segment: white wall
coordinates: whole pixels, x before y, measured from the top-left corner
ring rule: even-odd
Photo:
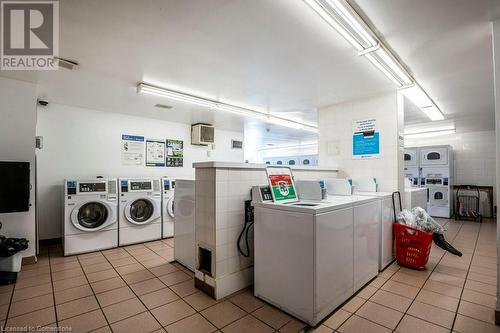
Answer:
[[[481,132],[457,133],[438,137],[414,139],[405,140],[405,147],[413,147],[435,145],[452,145],[454,153],[454,184],[470,184],[496,187],[496,146],[495,131],[483,131]]]
[[[0,220],[3,224],[0,234],[9,237],[20,237],[29,239],[29,248],[24,252],[23,256],[34,256],[36,252],[35,225],[35,193],[34,189],[35,179],[34,165],[35,151],[34,145],[35,141],[36,111],[36,86],[32,84],[20,81],[0,78],[0,160],[5,161],[19,161],[31,163],[31,182],[33,189],[30,196],[31,206],[29,212],[0,214]]]
[[[231,149],[231,139],[243,140],[243,133],[218,130],[215,133],[215,149],[210,157],[207,156],[208,147],[192,146],[190,142],[191,125],[85,109],[51,103],[47,109],[39,109],[38,114],[37,135],[43,136],[44,148],[37,151],[38,171],[39,182],[38,187],[40,212],[39,219],[40,239],[47,239],[61,237],[62,227],[62,203],[63,179],[68,178],[85,178],[98,176],[111,177],[159,176],[168,176],[172,178],[194,178],[193,162],[212,160],[243,162],[243,150]],[[184,140],[184,168],[160,168],[140,166],[122,166],[121,161],[121,134],[143,135],[147,138],[174,139]]]
[[[381,191],[395,191],[401,188],[403,184],[402,153],[400,149],[398,140],[402,125],[402,109],[399,105],[397,91],[362,99],[320,109],[318,113],[319,135],[319,165],[323,167],[331,167],[340,169],[339,177],[354,177],[371,176],[377,178]],[[352,121],[357,120],[376,118],[380,134],[380,157],[376,159],[352,159]],[[333,150],[332,146],[339,147],[337,152]]]

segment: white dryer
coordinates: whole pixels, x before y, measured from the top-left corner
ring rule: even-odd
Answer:
[[[420,167],[448,166],[450,159],[450,154],[451,150],[450,146],[433,146],[429,147],[420,147]]]
[[[63,226],[64,232],[64,256],[105,249],[113,248],[118,246],[118,236],[117,209],[118,205],[117,186],[117,179],[94,179],[92,180],[65,180],[64,185],[64,222]]]
[[[162,235],[161,203],[162,197],[160,183],[160,179],[157,178],[153,179],[119,179],[120,186],[119,191],[120,200],[119,207],[119,246],[161,239]]]
[[[405,148],[404,153],[404,158],[405,168],[410,167],[410,168],[419,166],[419,149],[417,148]]]
[[[176,181],[164,176],[161,180],[162,194],[162,238],[169,238],[174,236],[174,199],[175,187]]]

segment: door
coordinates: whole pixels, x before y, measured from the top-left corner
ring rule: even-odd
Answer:
[[[128,204],[125,209],[125,214],[129,222],[138,225],[144,225],[152,222],[157,214],[158,207],[157,207],[156,203],[147,198],[139,198]]]
[[[448,165],[448,147],[430,147],[428,148],[421,148],[420,159],[420,165],[423,166]]]
[[[439,206],[444,207],[448,206],[449,202],[449,191],[448,187],[430,187],[428,188],[429,194],[429,205],[434,206]]]
[[[73,209],[71,217],[72,222],[75,227],[83,231],[89,231],[87,232],[97,231],[107,226],[110,218],[112,214],[110,212],[110,207],[106,203],[97,201],[90,201],[78,205]]]
[[[405,167],[417,167],[418,165],[418,157],[417,150],[416,148],[413,148],[409,149],[405,149],[404,153],[404,157]]]

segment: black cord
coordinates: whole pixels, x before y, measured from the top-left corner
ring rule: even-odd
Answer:
[[[238,244],[237,244],[240,254],[245,257],[249,257],[250,256],[249,237],[248,238],[250,228],[253,226],[254,222],[248,222],[250,223],[245,223],[245,225],[239,236],[238,240]],[[241,247],[240,242],[241,244],[241,239],[244,234],[245,234],[245,240],[246,250],[246,254]]]

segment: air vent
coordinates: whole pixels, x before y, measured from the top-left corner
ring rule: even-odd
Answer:
[[[158,108],[165,109],[172,109],[172,106],[163,104],[155,104],[154,106]]]
[[[75,61],[70,60],[62,58],[56,57],[53,58],[58,61],[58,67],[70,70],[76,70],[79,68],[79,64]]]
[[[214,144],[214,133],[215,131],[213,126],[212,125],[204,124],[194,124],[195,125],[192,125],[191,135],[192,133],[191,140],[191,144],[196,145],[202,145],[206,146],[209,145]]]
[[[236,140],[232,140],[231,142],[232,144],[232,148],[235,149],[242,149],[243,147],[243,141]]]

